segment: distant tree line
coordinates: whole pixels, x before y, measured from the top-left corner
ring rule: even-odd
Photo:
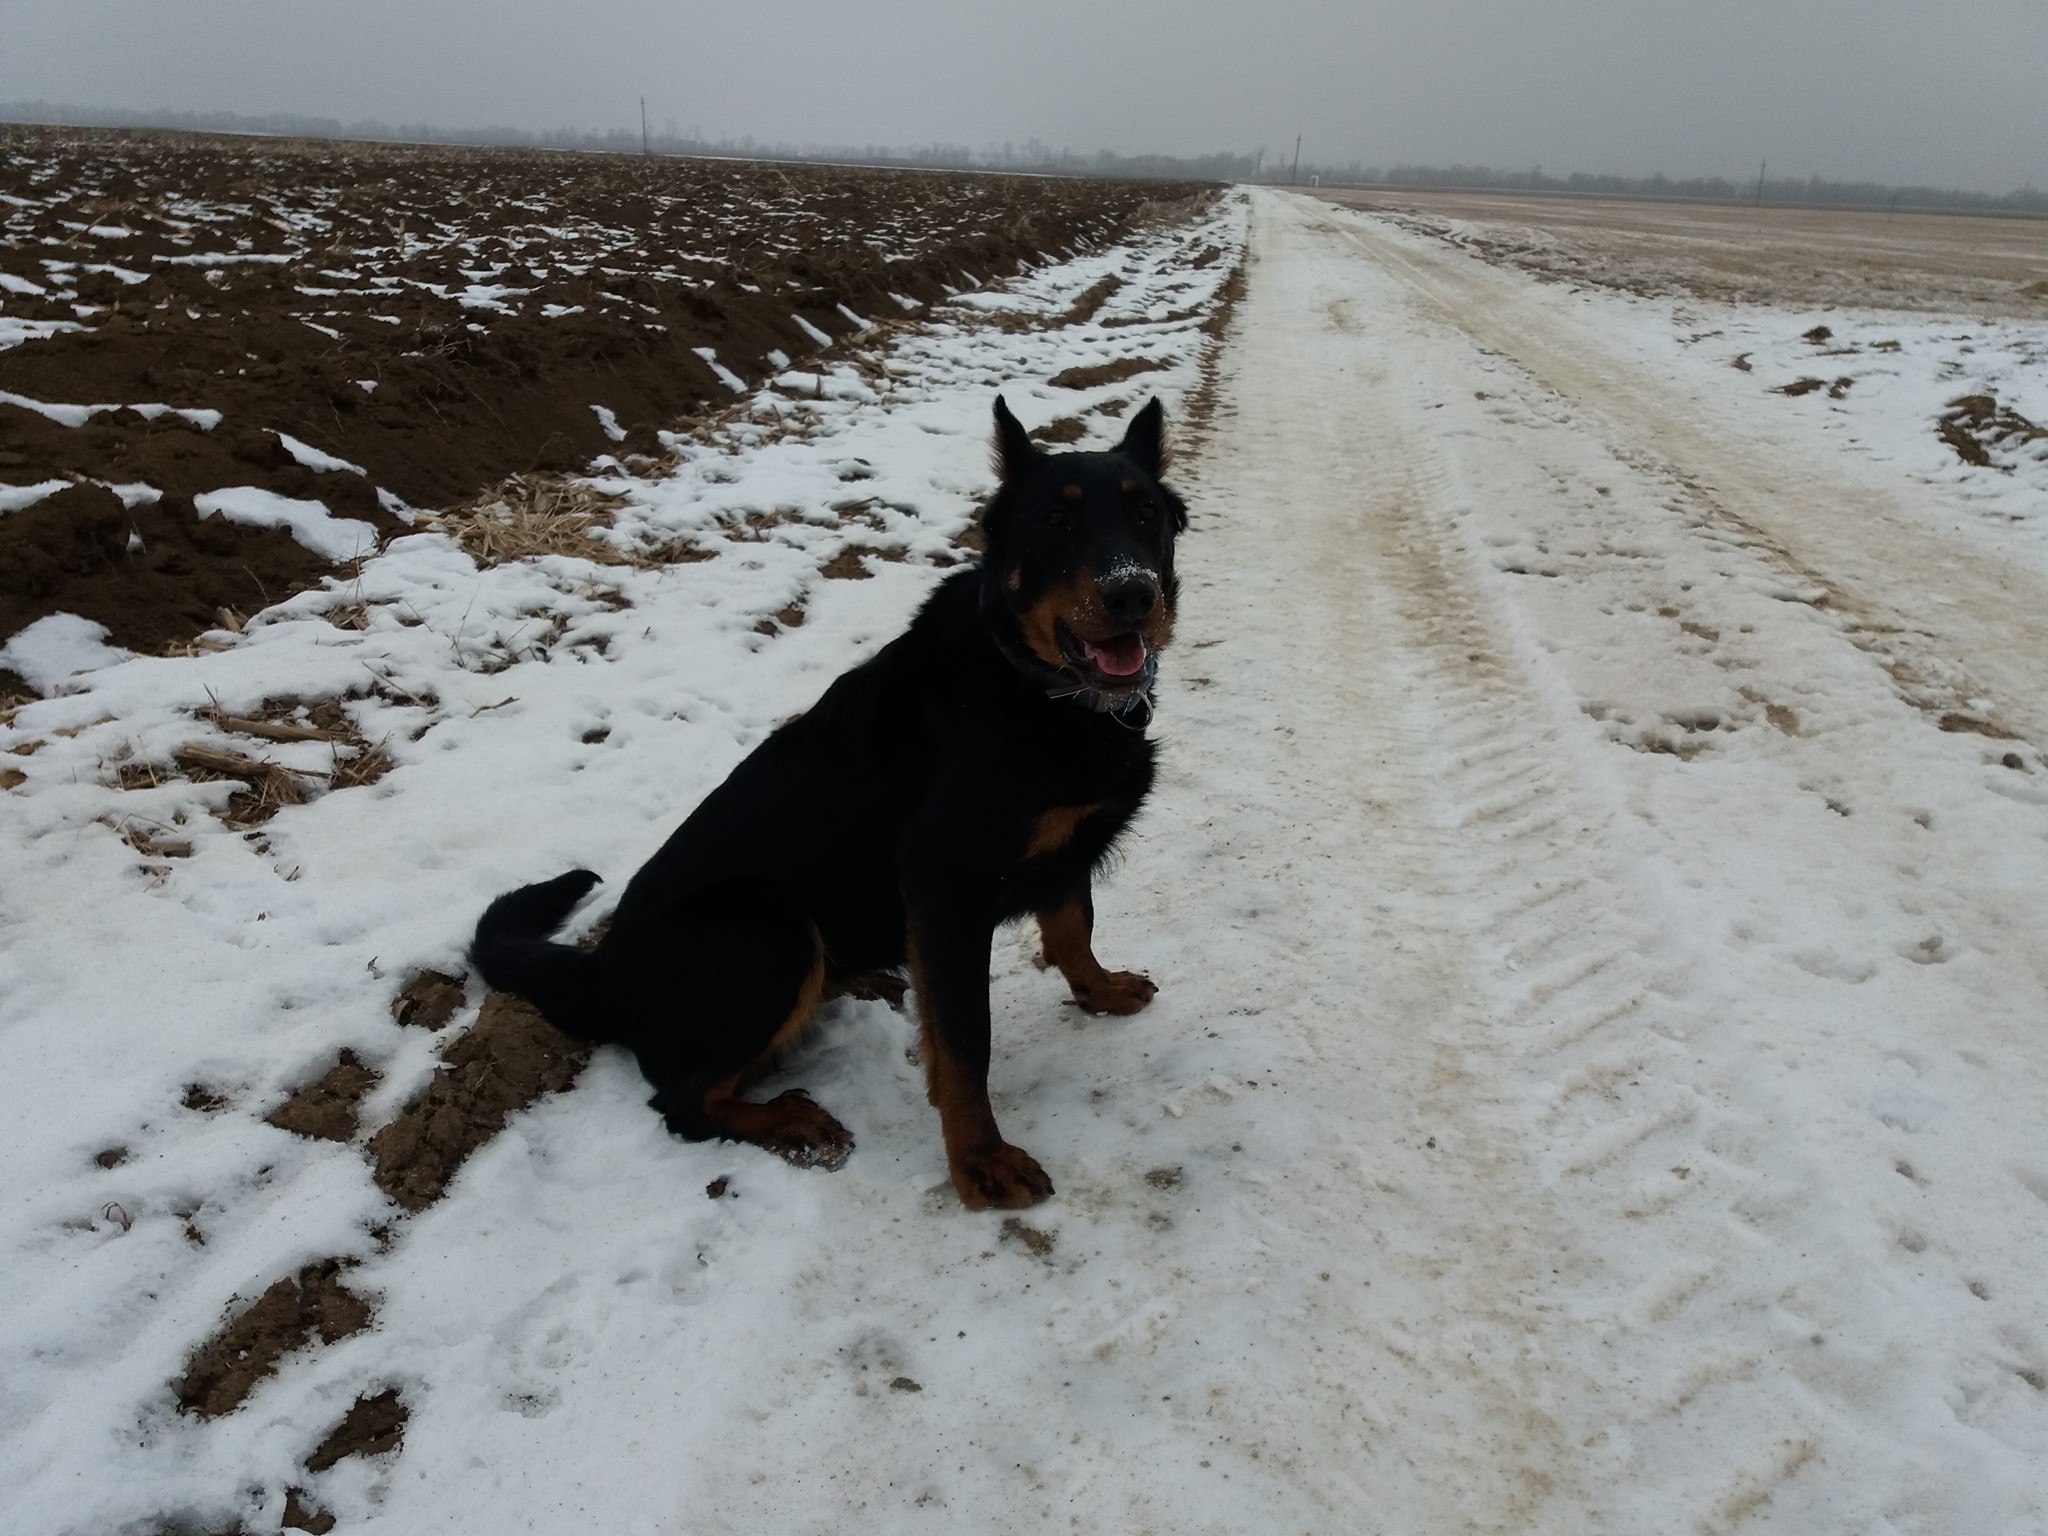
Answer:
[[[500,126],[468,128],[283,114],[106,109],[40,101],[0,102],[0,121],[112,128],[146,128],[283,137],[474,146],[527,147],[638,154],[644,147],[657,154],[1150,179],[1233,181],[1254,179],[1259,165],[1253,155],[1226,153],[1192,156],[1089,154],[1032,141],[983,147],[941,142],[911,146],[856,146],[762,141],[751,136],[711,139],[677,130],[671,121],[659,131],[617,129],[601,132],[564,128],[539,131]]]
[[[745,137],[709,139],[665,121],[660,131],[555,129],[537,131],[506,127],[465,128],[281,114],[113,110],[29,100],[0,104],[0,121],[116,128],[149,128],[321,139],[511,147],[720,157],[1127,178],[1320,183],[1333,186],[1489,190],[1631,198],[2035,214],[2048,213],[2048,194],[2030,187],[2003,194],[1808,178],[1638,177],[1587,174],[1546,175],[1540,166],[1521,172],[1476,165],[1427,166],[1303,163],[1297,168],[1288,157],[1269,160],[1264,150],[1185,156],[1085,153],[1032,140],[981,147],[942,142],[913,146],[798,144]]]

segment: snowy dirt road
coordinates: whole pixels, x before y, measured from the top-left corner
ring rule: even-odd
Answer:
[[[399,969],[446,963],[489,893],[587,860],[620,877],[759,734],[901,624],[965,525],[993,389],[1102,443],[1146,383],[1180,403],[1197,380],[1190,302],[1212,302],[1245,213],[1047,270],[1020,287],[1051,329],[942,330],[891,355],[901,392],[820,419],[816,437],[685,459],[672,481],[628,487],[635,515],[692,530],[869,486],[874,519],[914,557],[812,583],[858,530],[788,521],[703,561],[631,576],[602,604],[576,561],[475,568],[427,538],[389,551],[358,595],[421,615],[360,631],[399,693],[353,706],[399,758],[388,780],[280,812],[275,875],[192,808],[193,861],[144,889],[98,816],[125,791],[94,781],[82,753],[183,739],[194,709],[368,663],[302,606],[216,658],[113,663],[21,715],[43,735],[18,811],[41,882],[77,907],[8,906],[17,1003],[0,991],[12,1196],[0,1234],[24,1293],[0,1332],[0,1480],[37,1532],[273,1529],[290,1485],[353,1531],[892,1532],[2037,1532],[2048,1521],[2048,553],[2001,470],[1955,484],[1905,469],[1672,335],[1672,308],[1540,284],[1384,218],[1252,192],[1244,293],[1215,364],[1212,414],[1174,471],[1194,510],[1178,638],[1161,669],[1161,786],[1098,896],[1098,952],[1163,987],[1133,1019],[1080,1016],[1021,933],[997,937],[993,1095],[1006,1134],[1043,1161],[1059,1193],[1013,1218],[958,1207],[904,1020],[878,1002],[839,1002],[790,1076],[846,1121],[859,1147],[836,1174],[665,1136],[630,1061],[601,1050],[575,1086],[523,1109],[427,1210],[396,1215],[353,1144],[288,1138],[257,1113],[345,1042],[385,1073],[365,1125],[425,1083],[433,1047],[383,1015]],[[289,1357],[235,1409],[203,1423],[174,1409],[167,1382],[228,1305],[331,1255],[375,1323]],[[607,643],[472,672],[440,638],[570,601]],[[378,1387],[404,1395],[403,1444],[308,1474],[306,1456],[353,1399]],[[1140,384],[1054,385],[1143,344],[1158,356]],[[1112,270],[1131,313],[1060,322]],[[172,1106],[184,1082],[219,1085],[226,1107]],[[180,983],[128,1017],[127,1000],[155,974]],[[165,784],[157,815],[211,787]],[[80,975],[72,945],[115,957]]]
[[[2040,565],[1982,533],[1926,486],[1886,485],[1629,358],[1571,298],[1368,219],[1270,195],[1255,202],[1248,295],[1235,328],[1221,425],[1198,467],[1190,692],[1171,701],[1185,772],[1153,826],[1214,820],[1215,847],[1157,835],[1133,862],[1162,906],[1212,894],[1171,927],[1243,936],[1206,947],[1205,984],[1261,989],[1257,1033],[1285,1046],[1284,1089],[1257,1106],[1302,1133],[1283,1201],[1334,1255],[1265,1319],[1272,1376],[1345,1383],[1341,1397],[1296,1397],[1321,1444],[1296,1451],[1332,1529],[2035,1530],[2044,1518],[2043,1069],[2048,810],[2039,754],[2048,690]]]

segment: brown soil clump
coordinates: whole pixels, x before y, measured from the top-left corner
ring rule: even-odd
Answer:
[[[1061,323],[1065,325],[1084,324],[1094,319],[1101,309],[1123,286],[1121,278],[1113,274],[1100,279],[1075,299],[1061,318]]]
[[[588,1047],[555,1030],[529,1003],[508,994],[492,993],[486,999],[477,1022],[442,1050],[444,1063],[422,1096],[370,1140],[376,1183],[400,1206],[415,1213],[436,1201],[470,1154],[497,1134],[512,1114],[546,1093],[568,1088],[588,1058]]]
[[[353,1051],[343,1049],[336,1064],[314,1081],[305,1084],[264,1117],[267,1123],[305,1138],[346,1142],[353,1139],[358,1126],[357,1105],[380,1079],[375,1071],[362,1065]]]
[[[250,527],[197,516],[188,497],[171,495],[154,504],[125,508],[113,491],[85,482],[0,518],[0,639],[53,612],[68,611],[107,626],[116,645],[153,653],[218,625],[223,607],[249,614],[310,585],[334,567],[282,530]],[[8,406],[0,405],[0,445],[18,441]],[[27,473],[42,479],[55,465],[38,450]],[[0,480],[20,476],[23,470],[0,467]],[[164,426],[160,421],[140,428],[148,433]],[[116,434],[117,424],[99,430]]]
[[[303,1530],[314,1536],[326,1536],[335,1526],[336,1518],[333,1514],[305,1501],[302,1490],[290,1488],[287,1492],[286,1508],[281,1519],[281,1528],[287,1530]]]
[[[1994,395],[1966,395],[1952,400],[1936,424],[1937,435],[1965,462],[1980,467],[1999,467],[1992,456],[1991,449],[2013,450],[2048,437],[2048,430],[2006,406],[2001,407]]]
[[[340,1262],[331,1260],[305,1267],[297,1276],[280,1279],[189,1358],[185,1374],[173,1387],[180,1409],[208,1419],[237,1408],[262,1379],[273,1372],[283,1355],[309,1344],[315,1335],[328,1344],[368,1327],[373,1319],[369,1305],[339,1283]]]
[[[427,968],[412,975],[391,1002],[391,1014],[400,1026],[423,1028],[432,1031],[442,1029],[465,1002],[463,978]]]
[[[360,1396],[341,1421],[304,1464],[310,1472],[323,1472],[347,1457],[379,1455],[396,1449],[401,1445],[409,1411],[396,1389],[387,1389],[376,1394]]]
[[[1126,358],[1103,364],[1068,368],[1052,376],[1049,383],[1056,388],[1082,389],[1120,382],[1141,374],[1164,369],[1168,365],[1157,360],[1145,358]]]
[[[1031,431],[1028,435],[1035,441],[1056,445],[1072,444],[1086,435],[1086,424],[1079,417],[1063,416],[1052,420]]]
[[[963,281],[1004,277],[1047,250],[1096,244],[1204,190],[1188,185],[487,149],[363,144],[0,126],[0,257],[10,318],[51,323],[53,332],[0,352],[0,390],[53,406],[101,406],[79,427],[0,401],[0,481],[22,485],[52,478],[154,487],[163,500],[123,511],[112,493],[87,484],[0,519],[0,639],[49,612],[73,611],[108,625],[117,644],[153,652],[212,626],[221,607],[246,615],[317,582],[331,567],[282,532],[197,518],[191,498],[227,486],[254,486],[402,533],[379,491],[420,509],[459,506],[510,475],[577,473],[601,455],[659,457],[659,430],[736,398],[700,349],[751,389],[788,360],[868,330],[848,315],[898,315],[896,294],[932,306]],[[280,433],[345,466],[314,471],[284,445]],[[1105,278],[1069,312],[1093,311],[1115,291]],[[211,429],[178,411],[220,412]]]
[[[905,557],[902,549],[887,549],[857,544],[845,547],[819,568],[820,575],[828,579],[851,580],[869,579],[873,575],[866,562],[870,557],[893,563],[902,563]]]

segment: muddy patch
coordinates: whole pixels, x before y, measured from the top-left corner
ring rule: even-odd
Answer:
[[[889,549],[866,545],[848,545],[820,567],[820,575],[827,579],[840,580],[870,579],[873,574],[867,563],[870,558],[901,564],[905,557],[902,549]]]
[[[430,969],[424,969],[410,976],[392,1001],[390,1010],[393,1018],[399,1025],[436,1031],[444,1027],[462,1007],[467,997],[462,977]]]
[[[2010,464],[2002,463],[1993,455],[2006,456],[2048,439],[2048,431],[2007,406],[2001,406],[1993,394],[1966,395],[1953,400],[1937,420],[1936,433],[1966,464],[2011,470]]]
[[[303,1268],[297,1275],[278,1280],[189,1358],[184,1375],[173,1386],[180,1409],[203,1418],[215,1417],[239,1406],[260,1381],[271,1374],[285,1355],[310,1344],[315,1337],[328,1344],[367,1328],[372,1320],[371,1306],[340,1283],[340,1261],[330,1260]]]
[[[1053,375],[1048,382],[1054,387],[1079,390],[1117,383],[1146,373],[1164,370],[1169,365],[1156,359],[1132,357],[1095,365],[1071,367]]]
[[[354,1139],[358,1125],[357,1107],[361,1099],[378,1083],[380,1075],[362,1064],[352,1050],[343,1049],[335,1065],[314,1080],[302,1086],[264,1117],[268,1124],[306,1138],[344,1142]]]
[[[1086,435],[1087,427],[1085,421],[1073,416],[1061,416],[1031,430],[1029,436],[1033,441],[1058,446],[1064,446],[1078,441]]]
[[[199,516],[188,497],[168,493],[154,503],[126,506],[118,495],[100,485],[80,483],[0,518],[0,638],[56,611],[70,612],[106,626],[115,645],[154,654],[222,624],[222,613],[250,614],[313,584],[337,568],[281,530],[247,526]],[[57,464],[48,445],[25,443],[15,450],[23,469],[0,468],[0,479],[48,475]],[[0,445],[44,434],[19,422],[0,421]],[[379,510],[365,518],[386,533],[402,526]],[[137,420],[133,428],[142,434],[177,430]],[[53,433],[89,432],[42,423]],[[141,469],[115,469],[114,473],[139,477]]]
[[[445,1047],[442,1065],[422,1096],[372,1137],[369,1148],[378,1186],[406,1211],[419,1212],[437,1200],[471,1153],[494,1137],[513,1114],[544,1094],[568,1088],[588,1059],[588,1047],[555,1030],[531,1004],[505,993],[491,993],[485,1000],[477,1022]]]
[[[342,1420],[303,1464],[309,1472],[324,1472],[346,1458],[377,1456],[400,1448],[410,1412],[395,1388],[358,1397]]]
[[[333,1514],[308,1501],[301,1489],[289,1489],[287,1493],[286,1507],[280,1522],[282,1530],[304,1530],[314,1536],[326,1536],[335,1526],[336,1518]]]

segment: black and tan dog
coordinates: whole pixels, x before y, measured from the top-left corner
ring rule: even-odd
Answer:
[[[996,452],[1002,486],[986,510],[984,558],[942,582],[903,634],[832,684],[813,708],[771,735],[706,799],[628,885],[602,942],[589,953],[547,939],[599,877],[582,870],[498,898],[480,920],[472,957],[489,984],[526,996],[567,1033],[632,1047],[670,1128],[686,1137],[750,1140],[797,1162],[838,1166],[853,1146],[846,1128],[799,1090],[759,1104],[741,1096],[796,1038],[822,998],[909,970],[930,1097],[939,1112],[952,1182],[969,1208],[1028,1206],[1053,1192],[1037,1160],[1001,1137],[989,1101],[991,937],[1004,920],[1035,914],[1045,950],[1085,1009],[1127,1015],[1145,1006],[1157,989],[1145,975],[1107,971],[1093,955],[1091,879],[1153,783],[1154,751],[1144,734],[1158,653],[1170,637],[1175,609],[1174,540],[1187,524],[1184,503],[1164,483],[1163,410],[1149,402],[1112,452],[1041,453],[998,398]]]

